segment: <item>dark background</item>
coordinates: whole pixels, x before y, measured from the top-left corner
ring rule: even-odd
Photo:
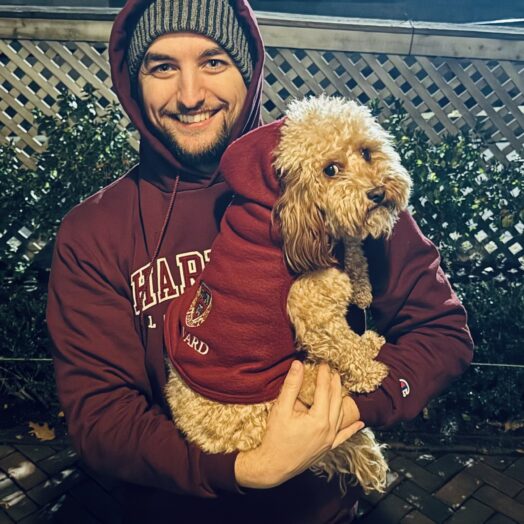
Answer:
[[[255,10],[299,13],[351,17],[443,22],[461,23],[468,22],[488,22],[520,18],[520,22],[505,22],[524,26],[524,0],[432,0],[428,1],[414,0],[327,0],[323,1],[313,0],[252,0],[251,4]],[[119,7],[125,4],[123,0],[0,0],[0,5],[45,6],[105,7]]]

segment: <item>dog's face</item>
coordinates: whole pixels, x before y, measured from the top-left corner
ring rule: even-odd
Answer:
[[[375,238],[390,235],[400,211],[406,208],[410,194],[411,180],[392,145],[390,136],[371,115],[368,109],[353,102],[337,98],[320,97],[294,102],[290,107],[279,145],[275,153],[275,165],[282,182],[282,195],[275,207],[275,213],[281,225],[285,252],[292,269],[300,272],[333,264],[331,252],[334,243],[348,237],[363,239],[369,235]]]

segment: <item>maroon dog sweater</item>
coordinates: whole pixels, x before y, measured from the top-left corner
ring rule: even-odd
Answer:
[[[291,363],[297,356],[294,346],[294,335],[286,310],[286,303],[292,277],[284,261],[278,228],[273,226],[271,219],[272,209],[279,195],[279,184],[272,163],[274,150],[279,140],[282,119],[248,133],[231,145],[222,158],[220,169],[235,195],[221,222],[221,230],[212,246],[211,260],[193,286],[180,298],[171,303],[166,314],[165,329],[166,348],[173,366],[193,390],[210,399],[228,403],[257,403],[274,399],[278,394]]]

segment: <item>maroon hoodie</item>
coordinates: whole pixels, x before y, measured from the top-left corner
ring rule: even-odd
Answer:
[[[125,58],[132,26],[149,2],[142,0],[130,0],[117,17],[111,37],[110,54],[114,86],[122,105],[141,134],[140,164],[116,182],[84,201],[65,217],[57,238],[49,289],[48,323],[53,342],[57,386],[74,446],[90,468],[128,482],[126,506],[136,522],[249,522],[319,522],[348,520],[355,491],[341,500],[337,482],[328,483],[308,472],[272,490],[247,490],[241,495],[234,478],[234,455],[207,455],[185,441],[171,422],[162,389],[167,377],[162,343],[163,317],[168,304],[194,282],[209,259],[210,248],[231,195],[219,172],[206,176],[180,164],[145,125],[137,102],[132,96]],[[465,314],[442,273],[436,249],[421,234],[409,216],[404,213],[390,241],[374,241],[366,244],[375,295],[374,315],[388,342],[379,356],[392,370],[379,391],[356,398],[364,421],[377,427],[415,416],[429,400],[463,371],[471,357],[471,341],[465,323]],[[248,29],[256,52],[256,64],[246,103],[233,132],[233,140],[259,125],[263,61],[263,47],[254,17],[245,0],[235,0],[236,12]],[[176,175],[182,177],[163,239],[159,238],[167,213]],[[151,265],[158,244],[161,250]]]
[[[193,283],[209,259],[211,245],[218,232],[221,217],[232,196],[218,171],[208,176],[180,164],[146,126],[137,101],[133,98],[125,56],[134,23],[149,1],[130,0],[115,20],[109,48],[114,87],[124,108],[141,135],[140,164],[123,177],[80,204],[65,217],[57,237],[49,288],[48,325],[53,340],[57,387],[75,449],[91,469],[125,481],[125,503],[129,522],[166,522],[323,522],[348,517],[357,494],[354,490],[341,500],[337,482],[328,483],[308,472],[272,490],[239,490],[234,477],[235,454],[207,455],[185,441],[174,426],[162,391],[167,379],[163,347],[163,316],[170,300],[179,296]],[[231,135],[234,140],[259,125],[264,50],[254,16],[245,0],[235,0],[234,6],[250,35],[256,62],[244,107]],[[169,208],[176,176],[180,176],[180,183],[164,235],[159,239]],[[161,248],[152,265],[157,245]]]

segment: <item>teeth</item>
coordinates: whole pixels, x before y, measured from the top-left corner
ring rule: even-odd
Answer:
[[[196,123],[204,121],[208,119],[212,116],[212,112],[204,112],[193,115],[185,115],[181,114],[177,115],[178,120],[182,122],[187,124]]]

